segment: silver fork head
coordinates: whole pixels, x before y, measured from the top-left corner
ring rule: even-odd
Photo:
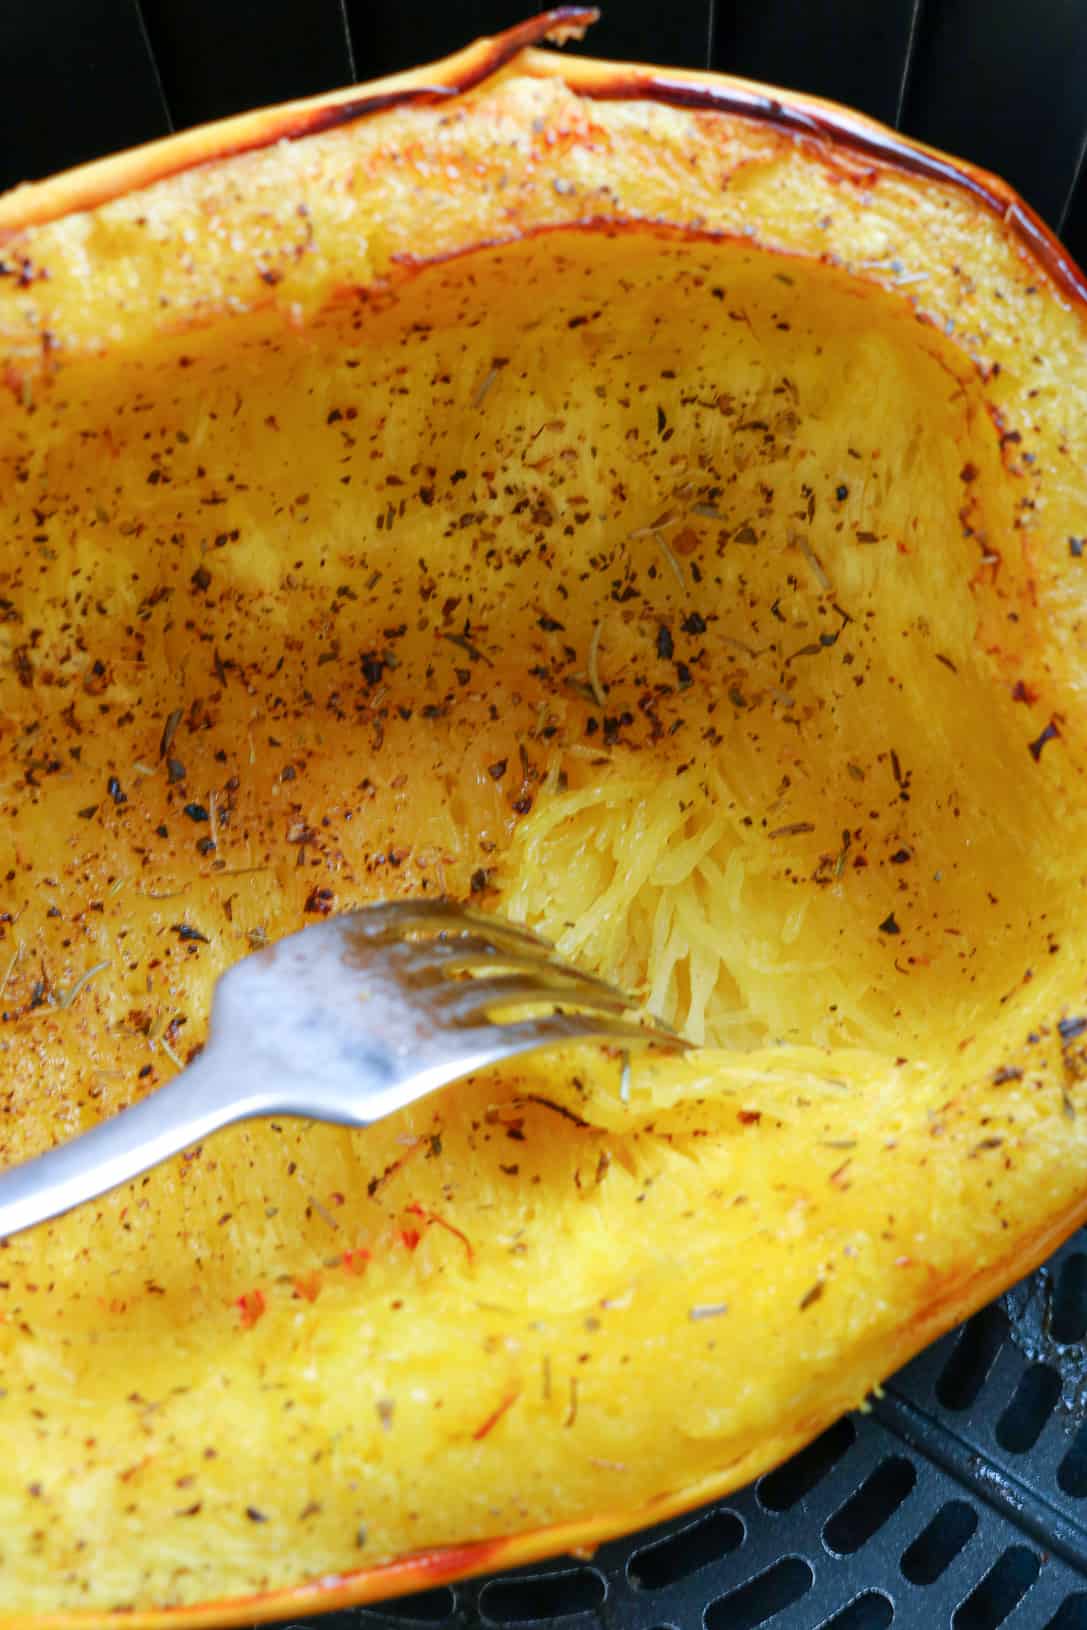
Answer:
[[[261,1097],[259,1112],[308,1115],[365,1125],[457,1078],[522,1053],[567,1042],[597,1039],[629,1047],[655,1042],[676,1050],[687,1045],[662,1025],[633,1022],[634,1001],[605,982],[562,961],[546,942],[529,930],[463,906],[437,901],[385,902],[315,924],[242,960],[220,980],[213,1002],[208,1060],[245,1073],[259,1098],[262,1083],[275,1084],[275,1103]]]
[[[260,1115],[292,1115],[364,1126],[463,1076],[536,1048],[595,1038],[631,1045],[658,1040],[682,1048],[680,1039],[623,1018],[633,1004],[609,986],[562,963],[530,932],[455,906],[426,902],[384,904],[312,926],[240,962],[220,979],[214,996],[209,1043],[195,1063],[135,1105],[44,1155],[0,1174],[0,1238],[55,1216],[120,1185],[232,1122]],[[495,1023],[488,1015],[512,1010],[535,1013]]]

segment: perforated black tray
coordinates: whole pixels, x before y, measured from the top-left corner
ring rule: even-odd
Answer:
[[[716,1508],[602,1549],[591,1566],[561,1562],[322,1620],[329,1630],[551,1626],[558,1630],[868,1630],[1087,1630],[1087,1235],[1080,1235],[1031,1280],[934,1347],[895,1378],[871,1413],[841,1422],[790,1463]],[[605,15],[584,46],[596,54],[732,71],[839,99],[1007,176],[1084,262],[1087,255],[1087,0],[740,0],[603,0]],[[0,1],[0,188],[213,117],[423,62],[531,13],[532,0],[72,0]]]

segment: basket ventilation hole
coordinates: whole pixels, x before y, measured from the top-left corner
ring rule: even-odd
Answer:
[[[906,1579],[915,1585],[924,1586],[933,1584],[954,1560],[976,1531],[979,1519],[976,1510],[965,1501],[953,1500],[943,1505],[925,1528],[912,1542],[901,1557],[901,1569]]]
[[[829,1549],[841,1555],[849,1555],[856,1552],[882,1528],[914,1488],[917,1475],[913,1462],[897,1456],[884,1460],[825,1524],[823,1538]]]
[[[606,1584],[601,1574],[587,1567],[549,1574],[493,1580],[483,1587],[479,1600],[480,1610],[485,1617],[500,1624],[519,1624],[564,1617],[599,1609],[605,1600]]]
[[[380,1611],[372,1616],[402,1620],[409,1624],[416,1623],[432,1625],[443,1623],[452,1616],[456,1608],[456,1601],[453,1591],[447,1587],[441,1587],[382,1603]],[[364,1608],[360,1614],[364,1618],[371,1616]]]
[[[847,1417],[835,1423],[804,1449],[781,1466],[762,1478],[757,1485],[757,1499],[765,1509],[776,1512],[786,1512],[818,1485],[856,1440],[856,1429]]]
[[[1064,1345],[1081,1341],[1087,1333],[1087,1254],[1080,1252],[1070,1256],[1061,1266],[1053,1297],[1050,1330],[1053,1340]]]
[[[894,1604],[883,1592],[869,1591],[857,1598],[822,1626],[822,1630],[887,1630],[894,1620]]]
[[[1061,1383],[1057,1371],[1048,1365],[1036,1363],[1030,1366],[1022,1376],[1008,1405],[999,1418],[996,1429],[996,1438],[1001,1447],[1012,1453],[1022,1454],[1032,1449],[1058,1401]]]
[[[1061,1491],[1072,1498],[1081,1499],[1087,1496],[1087,1424],[1083,1424],[1077,1430],[1066,1453],[1057,1470],[1057,1482]]]
[[[1040,1559],[1036,1553],[1022,1546],[1013,1546],[1006,1551],[956,1610],[952,1620],[953,1630],[996,1630],[1023,1598],[1036,1579],[1040,1570]]]
[[[940,1403],[949,1410],[965,1410],[975,1401],[1008,1335],[1008,1318],[999,1305],[992,1305],[968,1320],[937,1383],[936,1392]]]
[[[1068,1597],[1045,1627],[1045,1630],[1087,1630],[1087,1594],[1077,1593]]]
[[[649,1590],[658,1590],[679,1582],[738,1548],[745,1538],[745,1529],[741,1520],[729,1510],[716,1510],[700,1520],[686,1526],[664,1539],[638,1549],[627,1563],[628,1579],[634,1587]]]
[[[767,1623],[806,1594],[814,1582],[814,1573],[808,1562],[799,1556],[787,1556],[733,1591],[711,1603],[705,1613],[705,1630],[753,1630]]]

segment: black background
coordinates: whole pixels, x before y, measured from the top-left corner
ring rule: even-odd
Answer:
[[[1083,262],[1087,255],[1087,0],[770,0],[612,0],[582,48],[595,54],[692,67],[710,66],[839,99],[927,141],[995,170],[1017,186]],[[0,7],[0,188],[217,116],[413,66],[524,18],[532,0],[461,0],[454,7],[431,0],[78,0],[10,0]]]

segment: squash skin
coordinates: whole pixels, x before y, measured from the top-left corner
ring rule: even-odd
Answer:
[[[384,290],[444,257],[469,255],[475,245],[574,228],[652,224],[693,242],[736,234],[756,218],[758,237],[778,254],[842,262],[858,281],[895,290],[898,272],[854,263],[882,258],[872,239],[907,220],[920,239],[930,227],[921,322],[967,329],[963,349],[983,374],[994,415],[1024,440],[1003,442],[1002,455],[1043,496],[1045,521],[1027,569],[1016,579],[1017,605],[1038,608],[1001,636],[997,655],[1009,684],[1037,682],[1040,666],[1059,705],[1060,750],[1072,770],[1053,769],[1053,741],[1039,759],[1040,775],[1067,777],[1066,801],[1074,802],[1081,685],[1078,654],[1081,597],[1069,575],[1068,539],[1087,530],[1081,469],[1085,444],[1083,409],[1066,383],[1082,378],[1083,282],[1000,184],[940,160],[955,180],[945,186],[867,152],[858,160],[857,129],[875,143],[874,127],[798,98],[784,98],[763,124],[714,113],[655,112],[644,104],[750,96],[750,90],[705,76],[679,76],[529,56],[512,63],[470,106],[485,132],[504,118],[522,129],[533,117],[550,121],[557,157],[533,155],[535,180],[523,190],[515,216],[496,219],[485,172],[473,182],[468,165],[451,211],[427,221],[428,241],[421,254],[418,203],[405,195],[389,156],[430,110],[385,114],[355,131],[367,180],[370,235],[366,256],[358,253],[357,218],[341,241],[319,211],[327,179],[344,160],[346,134],[178,174],[166,186],[162,225],[179,235],[197,217],[225,227],[189,269],[163,256],[151,266],[125,182],[94,220],[71,215],[83,199],[110,194],[108,165],[94,182],[55,183],[47,198],[15,195],[0,211],[7,261],[28,269],[0,306],[7,379],[17,400],[81,354],[140,352],[169,322],[198,327],[230,320],[223,313],[266,305],[300,325],[348,286]],[[646,1506],[466,1548],[455,1548],[265,1596],[170,1610],[185,1622],[233,1623],[364,1600],[602,1539],[734,1487],[806,1440],[912,1352],[1044,1257],[1084,1216],[1082,1132],[1061,1113],[1061,1089],[1074,1090],[1077,1068],[1054,1025],[1082,1001],[1082,980],[1047,995],[1050,1035],[1028,1055],[1031,1078],[1044,1085],[1045,1109],[1032,1120],[1034,1180],[1051,1183],[1044,1220],[1024,1206],[1001,1253],[991,1246],[979,1269],[936,1274],[874,1339],[872,1351],[859,1342],[836,1390],[710,1478]],[[734,207],[722,177],[758,174],[760,166],[793,170],[805,212],[768,214],[766,201]],[[974,282],[993,269],[1016,285],[1010,313],[982,308],[941,258],[945,232],[953,242],[969,241]],[[985,1081],[946,1112],[947,1160],[966,1162],[990,1105]],[[593,101],[616,97],[615,147],[639,142],[639,126],[652,119],[654,166],[630,154],[599,159]],[[304,187],[322,251],[294,262],[285,229],[298,191],[287,206],[282,166],[295,164],[290,185]],[[1040,336],[1036,363],[1017,364],[1018,330],[1033,300],[1044,308],[1028,322]],[[702,143],[714,162],[700,179],[682,171],[685,146]],[[819,138],[788,135],[787,109],[823,120]],[[645,188],[585,203],[585,165],[598,186]],[[199,134],[208,155],[231,145],[221,130]],[[465,69],[446,66],[419,79],[461,83]],[[832,233],[818,225],[824,205],[845,216]],[[990,227],[994,202],[1012,211],[1000,230]],[[1027,409],[1030,390],[1052,390],[1055,399]],[[869,194],[869,209],[840,202],[857,191]],[[86,299],[86,265],[96,267],[95,298]],[[271,115],[270,137],[295,115]],[[493,48],[479,47],[473,60],[494,63]],[[142,1612],[125,1618],[160,1624],[163,1616]],[[270,234],[266,222],[270,201],[280,211]],[[42,224],[20,230],[20,213]],[[555,178],[582,191],[556,190]]]

